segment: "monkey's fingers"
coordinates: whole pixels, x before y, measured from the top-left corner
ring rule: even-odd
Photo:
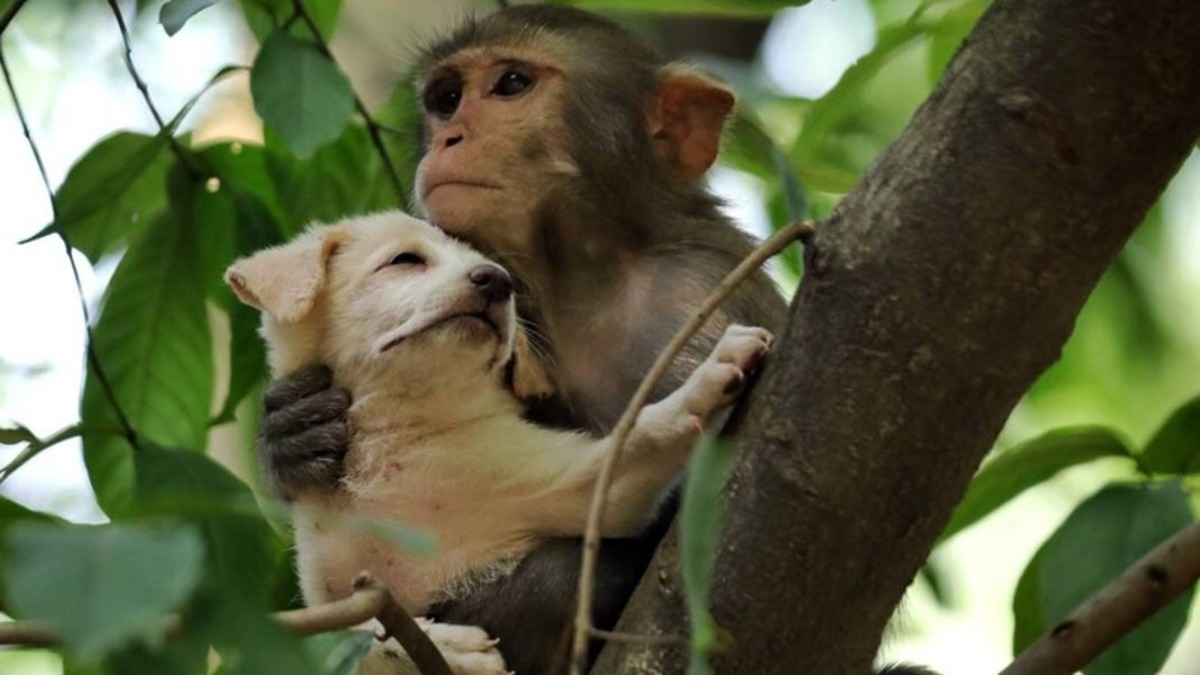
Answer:
[[[273,381],[269,384],[264,396],[264,409],[269,412],[292,405],[297,401],[322,391],[327,390],[332,386],[333,378],[331,370],[323,365],[314,365]]]
[[[348,392],[341,389],[326,389],[296,400],[287,406],[270,411],[263,417],[262,436],[270,443],[301,433],[307,430],[327,423],[345,419],[351,400]]]
[[[343,472],[343,458],[349,446],[349,428],[345,420],[320,425],[291,436],[271,439],[260,438],[260,452],[266,474],[276,489],[288,496],[300,487],[328,487],[337,483]]]

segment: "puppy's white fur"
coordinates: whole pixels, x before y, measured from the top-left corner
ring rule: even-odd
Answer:
[[[488,303],[469,279],[472,270],[494,263],[427,223],[393,212],[313,227],[293,242],[236,262],[225,275],[241,300],[262,310],[271,367],[277,376],[317,362],[331,366],[337,384],[350,390],[354,401],[350,414],[354,432],[340,489],[296,494],[295,528],[300,580],[307,603],[316,604],[347,595],[357,574],[369,569],[410,613],[420,614],[462,582],[521,558],[543,537],[583,533],[594,483],[611,440],[541,427],[521,419],[523,407],[513,388],[537,393],[550,385],[534,359],[524,353],[512,299]],[[683,466],[706,418],[734,400],[733,390],[765,350],[771,336],[760,329],[732,327],[714,353],[676,393],[642,410],[617,469],[601,529],[605,536],[632,536],[649,523],[665,488]],[[437,553],[423,557],[344,524],[347,515],[398,523],[434,534]],[[505,372],[515,358],[512,384]]]

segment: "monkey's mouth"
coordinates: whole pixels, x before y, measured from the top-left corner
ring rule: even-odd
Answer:
[[[426,199],[440,188],[451,187],[499,190],[502,187],[498,184],[486,181],[455,177],[448,177],[441,179],[434,179],[427,182],[424,186],[422,198]]]

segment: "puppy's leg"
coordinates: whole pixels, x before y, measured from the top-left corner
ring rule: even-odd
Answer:
[[[509,675],[509,671],[502,656],[496,647],[498,641],[492,638],[481,628],[464,625],[437,623],[424,618],[417,618],[418,623],[441,653],[455,675]],[[421,675],[417,666],[395,639],[390,638],[382,642],[375,641],[357,671],[357,675]],[[375,621],[367,625],[377,625]]]
[[[648,406],[641,411],[617,466],[605,519],[605,536],[628,534],[647,525],[665,488],[684,466],[696,441],[710,418],[733,403],[744,389],[748,374],[767,352],[772,338],[769,332],[762,328],[730,325],[710,355],[689,377],[681,387],[662,400]]]

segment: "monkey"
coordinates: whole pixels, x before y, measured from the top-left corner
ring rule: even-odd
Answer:
[[[519,311],[548,377],[518,390],[532,419],[602,434],[610,431],[658,353],[710,292],[753,248],[753,241],[732,222],[703,180],[716,158],[735,97],[729,87],[689,66],[669,61],[650,45],[606,18],[566,6],[522,5],[465,21],[457,30],[425,47],[415,69],[423,119],[415,197],[427,219],[481,250],[511,271],[519,290]],[[550,539],[523,559],[510,574],[431,609],[436,620],[480,626],[499,641],[509,667],[521,675],[556,673],[565,670],[581,549],[579,538]],[[283,495],[307,485],[329,485],[340,479],[340,462],[352,433],[346,424],[347,394],[330,387],[329,373],[318,368],[274,383],[267,392],[260,454],[268,481]],[[769,278],[761,271],[733,293],[687,346],[654,392],[653,400],[676,388],[710,350],[727,325],[734,322],[779,331],[786,317],[786,302]],[[593,622],[603,629],[614,625],[674,515],[668,506],[641,537],[603,541],[598,565]]]

